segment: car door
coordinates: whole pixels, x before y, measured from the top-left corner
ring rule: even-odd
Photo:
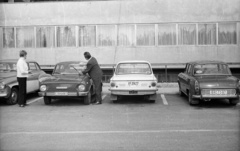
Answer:
[[[187,90],[189,89],[189,85],[188,82],[189,84],[188,80],[189,82],[189,77],[191,73],[191,71],[192,65],[190,64],[189,63],[186,67],[186,69],[182,77],[182,91],[185,93],[187,93]]]
[[[39,75],[43,73],[43,72],[40,68],[38,64],[35,62],[28,62],[29,71],[30,69],[31,71],[31,75],[30,73],[27,79],[27,93],[31,92],[36,91],[39,89],[39,83],[38,79]]]
[[[185,92],[186,87],[185,89],[186,85],[185,87],[185,79],[187,71],[189,64],[186,64],[185,69],[183,73],[180,73],[178,77],[179,77],[179,84],[182,91]]]

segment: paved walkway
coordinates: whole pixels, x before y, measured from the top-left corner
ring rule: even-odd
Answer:
[[[157,85],[158,89],[157,93],[164,94],[177,94],[178,92],[178,84],[176,83],[158,83]],[[110,86],[110,84],[108,83],[103,83],[103,92],[108,93],[110,93],[110,91],[108,90]]]

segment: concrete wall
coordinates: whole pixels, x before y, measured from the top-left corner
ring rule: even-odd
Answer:
[[[100,64],[112,64],[122,60],[127,60],[140,59],[147,60],[153,63],[183,63],[195,60],[219,60],[229,62],[240,62],[240,0],[166,0],[125,0],[118,1],[62,2],[30,3],[8,3],[0,4],[0,26],[5,27],[49,25],[70,25],[91,24],[95,25],[106,24],[118,24],[131,23],[135,24],[144,23],[182,23],[184,22],[189,23],[208,22],[212,23],[221,22],[238,22],[238,45],[228,45],[222,46],[218,45],[212,46],[164,46],[142,47],[103,47],[83,48],[79,47],[69,48],[24,48],[28,53],[28,58],[36,60],[43,65],[55,64],[60,61],[71,60],[83,60],[83,51],[89,51],[98,59]],[[2,36],[0,36],[0,59],[7,58],[17,58],[20,48],[3,49],[2,44]],[[2,35],[1,27],[0,29],[0,35]]]

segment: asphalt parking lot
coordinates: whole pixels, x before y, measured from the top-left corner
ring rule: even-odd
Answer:
[[[177,88],[171,88],[159,91],[157,97],[156,103],[150,103],[146,102],[139,97],[124,97],[117,103],[112,103],[109,99],[109,93],[105,87],[103,94],[103,105],[84,105],[82,100],[76,99],[62,99],[54,100],[50,106],[45,105],[42,98],[37,96],[37,94],[32,94],[28,95],[28,106],[21,108],[16,105],[10,106],[0,103],[0,120],[1,124],[0,131],[0,149],[12,151],[47,151],[51,150],[55,151],[80,150],[100,150],[104,151],[109,150],[124,150],[128,151],[139,150],[145,151],[150,150],[176,151],[174,150],[185,151],[191,150],[198,151],[235,151],[240,150],[240,135],[239,131],[240,127],[240,105],[234,106],[230,106],[226,100],[207,102],[202,103],[198,106],[189,106],[186,97],[180,97],[177,93]]]

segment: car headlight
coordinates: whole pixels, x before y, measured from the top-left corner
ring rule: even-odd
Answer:
[[[79,85],[78,87],[79,91],[84,91],[85,89],[85,85]]]
[[[46,91],[47,89],[46,85],[41,85],[40,87],[40,91]]]
[[[6,85],[5,84],[4,82],[0,82],[0,89],[4,89]]]

